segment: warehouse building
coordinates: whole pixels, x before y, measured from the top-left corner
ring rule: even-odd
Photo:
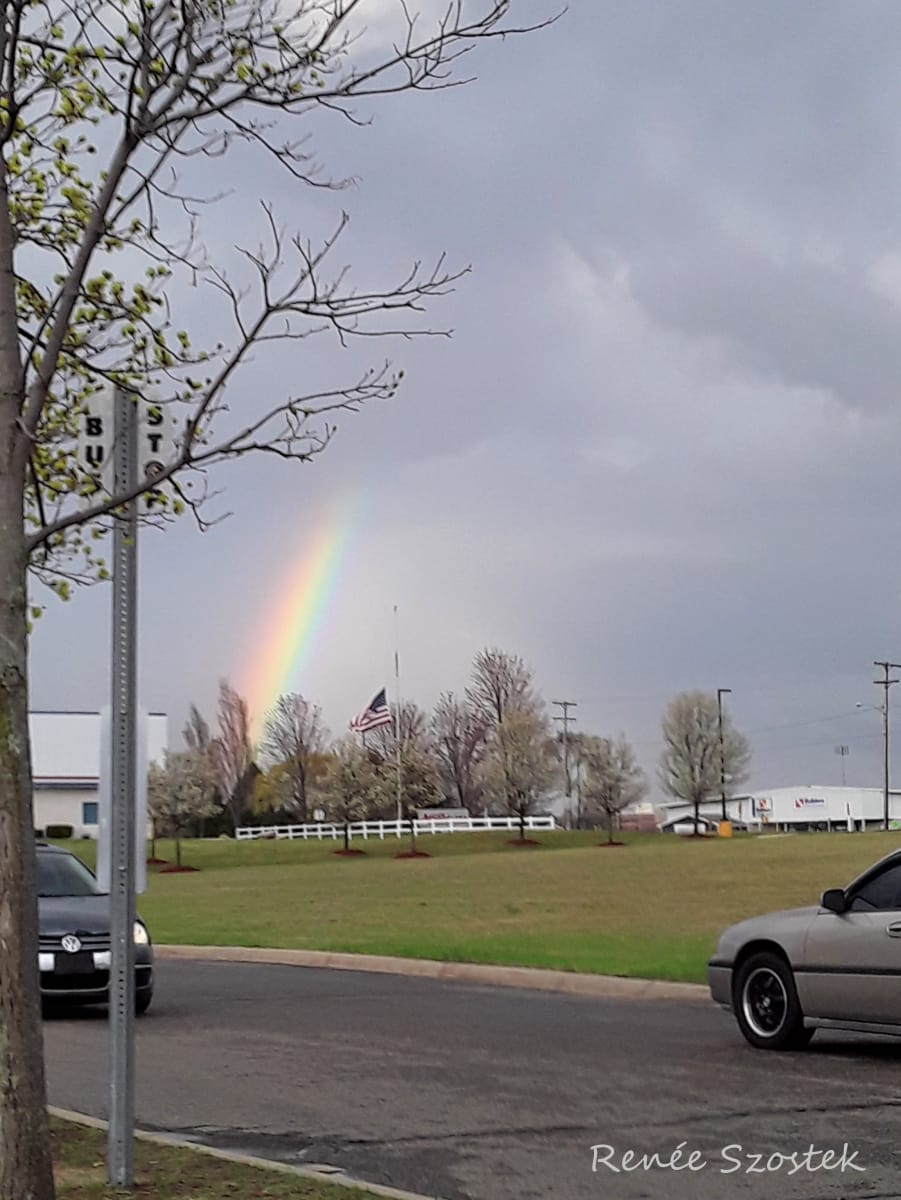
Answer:
[[[57,825],[71,826],[75,837],[97,837],[99,825],[99,794],[102,721],[100,712],[35,711],[29,714],[34,794],[34,823],[37,830],[46,831],[47,827]],[[162,762],[167,745],[167,716],[161,713],[146,714],[146,753],[148,761]]]
[[[799,831],[812,830],[835,831],[857,831],[882,828],[884,820],[884,791],[880,788],[800,785],[759,791],[726,799],[726,808],[729,819],[737,826],[758,830]],[[693,807],[680,802],[668,802],[661,806],[665,815],[660,827],[671,828],[693,815]],[[889,823],[891,828],[901,828],[901,792],[889,792]],[[715,799],[700,805],[700,814],[716,822],[722,815],[721,800]]]

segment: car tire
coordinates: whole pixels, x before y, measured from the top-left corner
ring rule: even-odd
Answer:
[[[792,971],[786,960],[774,952],[760,952],[749,957],[739,968],[735,980],[733,1008],[740,1031],[750,1044],[759,1049],[782,1050],[803,1049],[809,1042],[814,1030],[805,1027],[803,1012],[798,998]]]
[[[144,1015],[150,1007],[153,996],[153,990],[151,988],[136,992],[135,997],[135,1014],[138,1016]]]

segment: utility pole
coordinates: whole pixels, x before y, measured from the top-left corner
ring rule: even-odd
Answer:
[[[889,825],[889,687],[899,680],[889,678],[890,671],[896,669],[901,670],[901,664],[875,660],[874,665],[883,669],[884,679],[873,681],[877,686],[881,686],[884,690],[884,698],[882,706],[883,726],[883,791],[884,795],[883,812],[883,829],[888,831]]]
[[[554,720],[562,722],[562,736],[564,756],[565,790],[567,798],[571,798],[572,792],[569,765],[569,745],[568,730],[570,723],[575,723],[575,718],[569,716],[569,709],[577,707],[575,702],[564,700],[560,701],[554,700],[552,704],[563,709],[562,714],[554,715]]]
[[[576,828],[581,830],[581,824],[583,817],[582,776],[582,747],[577,743],[576,782]]]
[[[720,759],[721,808],[723,821],[727,821],[725,782],[725,765],[722,696],[726,694],[731,694],[732,688],[718,688],[717,693],[718,719],[718,728]]]

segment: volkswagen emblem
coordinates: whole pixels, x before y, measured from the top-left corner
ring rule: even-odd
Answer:
[[[81,950],[82,944],[79,938],[72,934],[63,936],[61,943],[62,949],[68,953],[75,953]]]

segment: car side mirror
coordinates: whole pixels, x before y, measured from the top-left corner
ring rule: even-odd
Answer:
[[[847,909],[847,899],[844,890],[839,888],[833,888],[825,891],[822,895],[820,903],[823,908],[835,913],[844,913]]]

